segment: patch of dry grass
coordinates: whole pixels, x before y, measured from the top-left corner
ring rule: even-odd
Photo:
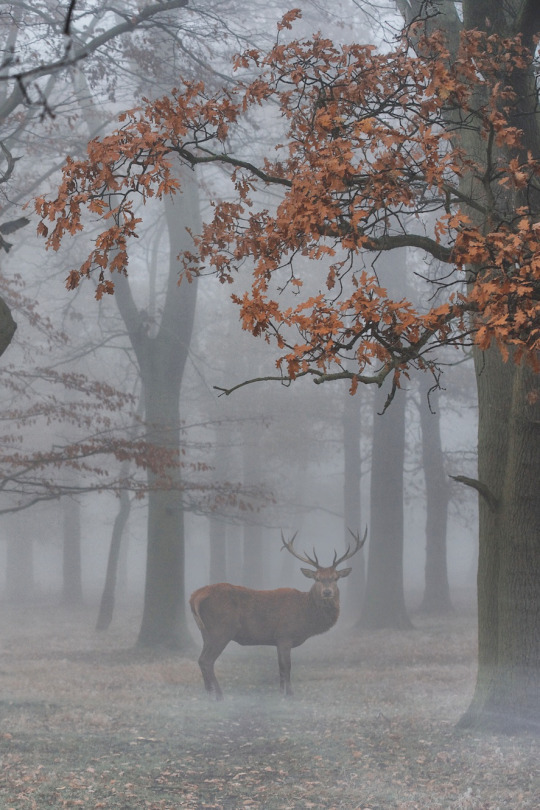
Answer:
[[[126,612],[107,635],[95,635],[90,611],[64,615],[58,608],[42,607],[8,615],[1,632],[0,749],[1,753],[0,808],[10,810],[80,807],[90,810],[189,810],[255,808],[282,810],[313,808],[367,810],[535,810],[540,807],[540,741],[530,737],[478,736],[456,732],[453,727],[472,696],[475,672],[475,631],[473,617],[467,613],[440,620],[416,618],[416,631],[346,635],[344,625],[292,652],[295,698],[285,701],[279,694],[275,649],[229,647],[215,667],[227,699],[220,705],[206,700],[196,660],[138,654],[133,650],[138,620]]]

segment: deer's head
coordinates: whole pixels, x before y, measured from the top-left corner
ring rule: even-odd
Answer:
[[[338,566],[358,552],[363,546],[366,540],[367,529],[362,539],[356,534],[349,530],[355,541],[354,547],[348,546],[344,554],[338,558],[337,551],[334,551],[334,558],[330,567],[324,567],[320,565],[314,549],[312,558],[306,552],[299,554],[293,547],[297,532],[294,534],[290,541],[286,541],[282,533],[283,548],[287,549],[297,559],[311,566],[315,569],[301,568],[303,575],[315,581],[312,587],[312,594],[317,600],[329,603],[336,602],[339,595],[338,580],[349,575],[353,569],[349,567],[337,571]]]

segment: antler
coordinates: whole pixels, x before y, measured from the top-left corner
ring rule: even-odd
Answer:
[[[350,558],[362,548],[366,542],[368,529],[366,528],[363,538],[360,540],[359,532],[354,533],[349,527],[349,532],[350,532],[355,541],[355,548],[351,551],[350,544],[347,548],[346,553],[337,559],[337,551],[334,552],[334,559],[332,565],[334,569],[343,562]]]
[[[283,531],[281,531],[281,536],[283,544],[282,549],[284,548],[288,550],[292,555],[301,561],[319,569],[320,567],[315,550],[313,550],[314,559],[309,557],[305,551],[304,553],[305,557],[301,555],[294,550],[293,544],[298,532],[294,534],[290,541],[286,541],[283,534]]]

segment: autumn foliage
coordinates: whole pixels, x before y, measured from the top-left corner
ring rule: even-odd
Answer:
[[[85,160],[67,160],[56,199],[38,199],[39,231],[56,251],[65,236],[83,229],[89,213],[103,220],[104,225],[87,260],[67,277],[70,288],[95,270],[99,275],[98,296],[115,288],[109,271],[126,271],[130,243],[141,219],[139,201],[180,191],[173,157],[190,166],[212,163],[225,167],[232,187],[229,197],[213,204],[213,216],[198,239],[198,256],[186,256],[186,272],[211,272],[227,283],[247,261],[252,275],[248,291],[236,297],[244,329],[276,341],[281,353],[277,364],[283,377],[313,374],[317,382],[338,375],[366,382],[381,382],[389,373],[396,379],[410,364],[432,367],[437,345],[473,340],[484,349],[496,340],[504,354],[533,357],[540,347],[540,283],[539,160],[521,148],[521,122],[509,116],[516,102],[515,75],[529,68],[532,57],[517,38],[511,40],[474,31],[463,31],[457,59],[452,57],[440,32],[423,39],[421,28],[409,27],[389,52],[358,44],[340,47],[320,34],[306,40],[281,41],[297,14],[295,10],[284,16],[274,48],[266,54],[251,49],[236,58],[235,68],[240,79],[234,88],[208,94],[202,83],[188,83],[163,98],[121,115],[119,129],[90,143]],[[420,271],[426,275],[424,259],[434,259],[447,267],[427,304],[392,298],[378,281],[372,262],[378,252],[412,248]],[[264,158],[252,158],[254,148],[240,145],[237,134],[257,125],[262,137],[274,139]]]

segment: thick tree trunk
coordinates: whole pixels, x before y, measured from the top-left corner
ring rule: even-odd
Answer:
[[[170,246],[167,287],[161,320],[156,336],[150,336],[147,330],[146,313],[137,309],[127,279],[120,275],[115,279],[117,303],[128,330],[139,365],[144,393],[145,418],[149,442],[177,452],[180,462],[180,390],[191,338],[195,309],[197,282],[177,284],[183,266],[178,255],[194,246],[186,228],[195,234],[201,231],[196,183],[192,173],[184,172],[182,179],[183,194],[164,198]],[[168,470],[171,489],[158,488],[159,480],[149,471],[147,563],[143,615],[138,642],[145,646],[166,646],[177,649],[189,649],[192,645],[186,622],[184,572],[184,522],[180,467]]]
[[[405,438],[405,392],[399,391],[387,411],[380,416],[386,395],[376,397],[373,433],[370,509],[370,541],[364,602],[359,627],[367,629],[407,629],[412,627],[405,605],[403,577],[403,541],[404,537],[403,482]]]
[[[480,496],[478,586],[479,664],[476,691],[471,705],[461,722],[461,726],[510,731],[525,729],[540,730],[540,489],[540,394],[538,377],[528,368],[504,362],[495,347],[484,353],[476,352],[479,417],[478,457],[479,486],[488,496]],[[540,12],[537,0],[526,0],[508,5],[490,0],[463,0],[460,15],[455,4],[445,0],[434,0],[440,14],[432,14],[427,27],[442,28],[454,53],[460,28],[487,30],[491,34],[503,36],[520,35],[525,45],[534,50],[534,38],[540,29]],[[540,140],[537,85],[531,64],[527,69],[502,77],[500,81],[513,84],[516,95],[515,108],[510,111],[512,123],[523,130],[523,158],[530,154],[537,160],[540,155]],[[451,126],[454,141],[477,161],[485,154],[485,144],[478,139],[473,128],[460,128],[458,119]],[[396,0],[407,23],[424,10],[422,0]],[[463,178],[464,190],[469,185],[479,203],[484,200],[482,186],[478,173]],[[521,203],[519,195],[511,191],[505,201],[500,186],[497,190],[497,204],[516,211]],[[540,203],[528,189],[526,203],[539,211]],[[483,228],[482,218],[472,209],[468,215]],[[497,159],[509,161],[510,155],[500,155]]]
[[[192,643],[187,626],[185,610],[184,563],[184,515],[178,493],[164,490],[154,492],[149,500],[147,558],[143,617],[138,639],[140,645],[156,647],[163,646],[180,650],[189,649]]]
[[[192,641],[187,628],[185,606],[186,599],[184,576],[185,571],[184,518],[181,489],[181,469],[168,471],[173,483],[172,489],[155,489],[156,480],[154,474],[149,473],[148,543],[144,609],[138,643],[147,646],[170,646],[178,649],[191,648]],[[147,346],[149,359],[143,377],[146,422],[148,426],[150,441],[170,449],[177,449],[180,457],[180,389],[192,332],[196,298],[196,282],[190,284],[185,280],[178,288],[177,279],[180,267],[176,257],[187,245],[177,238],[178,231],[190,223],[180,217],[179,206],[171,210],[173,203],[167,202],[171,253],[170,280],[166,306],[159,333]],[[173,298],[178,303],[173,322],[167,330],[168,317]],[[198,196],[182,201],[198,205]]]
[[[426,489],[426,543],[425,588],[420,610],[432,614],[444,614],[453,610],[450,594],[447,566],[447,521],[449,497],[449,488],[444,463],[440,429],[440,414],[438,390],[429,391],[432,384],[432,378],[425,373],[420,379],[420,417],[422,436],[422,455]]]
[[[497,349],[493,348],[475,357],[479,400],[478,474],[480,483],[488,487],[490,499],[481,498],[479,516],[478,616],[479,622],[479,667],[475,696],[460,725],[507,731],[526,729],[540,732],[540,489],[540,388],[538,375],[526,366],[503,361]],[[490,32],[504,36],[519,33],[526,44],[534,50],[533,37],[540,29],[540,16],[537,2],[524,0],[520,10],[484,0],[477,2],[468,1],[463,4],[464,24],[468,27],[489,27]],[[514,72],[507,80],[513,84],[517,97],[512,122],[523,130],[523,158],[530,154],[537,160],[540,156],[540,136],[538,112],[538,92],[532,68]],[[507,204],[509,209],[526,203],[539,212],[540,202],[532,189],[527,199],[511,191],[507,200],[499,200],[499,205]]]
[[[538,486],[540,478],[540,389],[538,377],[529,367],[504,364],[496,349],[477,357],[479,401],[479,480],[489,488],[496,503],[488,503],[484,497],[480,502],[479,567],[478,572],[479,646],[479,665],[476,691],[471,705],[460,725],[487,728],[500,731],[514,731],[526,728],[540,732],[540,500]]]
[[[159,483],[151,471],[148,475],[150,489],[148,503],[148,535],[144,606],[139,643],[146,646],[166,646],[177,648],[189,647],[191,643],[185,616],[184,563],[184,518],[182,502],[180,469],[170,469],[169,473],[174,489],[155,488]],[[155,339],[152,345],[153,361],[146,370],[143,380],[145,388],[145,415],[149,439],[153,444],[170,449],[179,449],[179,403],[180,383],[176,373],[169,374],[168,369],[170,361],[175,365],[175,358],[171,357],[166,347],[158,344]]]

